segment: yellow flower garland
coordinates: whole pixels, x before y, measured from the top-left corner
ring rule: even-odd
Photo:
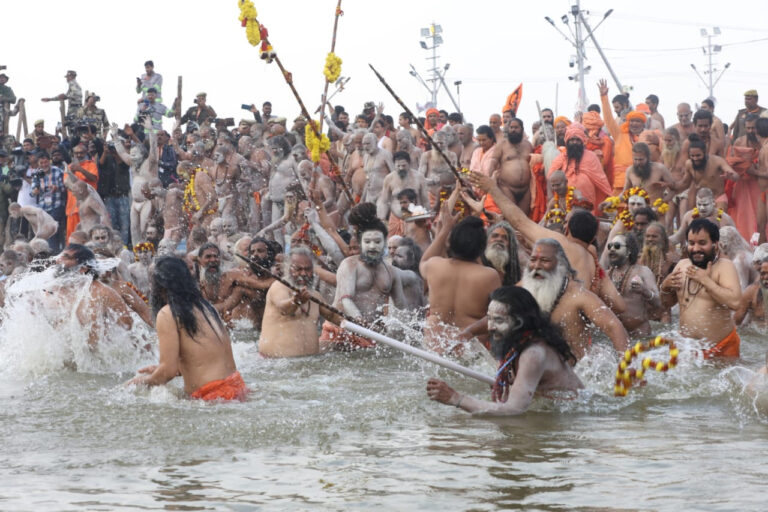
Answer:
[[[701,217],[698,207],[694,207],[692,211],[692,218],[695,219]],[[716,219],[719,223],[722,219],[722,217],[724,213],[724,211],[722,208],[718,208],[718,211]]]
[[[306,146],[310,151],[312,161],[316,163],[320,161],[321,154],[326,152],[330,149],[331,145],[329,138],[324,134],[321,133],[319,139],[315,134],[315,130],[319,130],[319,122],[312,120],[310,120],[305,127],[305,140]]]
[[[552,221],[552,223],[557,223],[561,224],[564,223],[564,218],[565,214],[561,209],[555,206],[546,213],[545,217],[545,221]]]
[[[238,0],[240,11],[239,19],[241,22],[242,26],[246,27],[246,34],[248,41],[252,46],[256,46],[260,44],[261,40],[259,23],[257,21],[257,12],[252,0]]]
[[[335,53],[329,52],[326,58],[325,66],[323,72],[328,82],[334,82],[340,77],[341,69],[342,59],[338,57]]]
[[[620,198],[616,196],[610,196],[605,199],[605,203],[609,203],[603,207],[603,211],[607,213],[611,213],[616,211],[618,207],[621,202]]]
[[[673,368],[677,365],[679,350],[673,341],[658,335],[655,339],[646,343],[639,342],[634,345],[632,349],[626,350],[624,355],[619,364],[615,377],[615,383],[614,392],[615,396],[626,396],[630,388],[634,382],[642,379],[646,371],[650,369],[660,372],[665,372]],[[658,362],[648,358],[643,359],[640,369],[629,368],[629,364],[641,353],[651,349],[660,347],[664,345],[668,345],[670,358],[667,362]]]
[[[648,201],[648,194],[646,190],[641,187],[632,187],[624,191],[622,195],[624,202],[628,202],[629,198],[635,195],[639,196],[646,200],[646,204]]]
[[[653,206],[656,210],[659,215],[664,215],[669,209],[669,205],[660,198],[654,201]]]
[[[567,213],[571,211],[575,195],[575,187],[571,186],[567,186],[567,191],[565,197],[565,212]],[[553,192],[553,196],[556,203],[559,204],[560,197],[557,192]]]
[[[201,207],[196,195],[195,188],[195,178],[198,172],[206,172],[208,171],[200,167],[196,167],[190,175],[189,181],[184,189],[183,202],[183,208],[186,213],[191,214],[200,211]],[[204,213],[207,215],[215,213],[217,209],[217,205],[214,205],[214,207]]]
[[[151,242],[143,242],[136,244],[133,248],[133,252],[135,257],[135,261],[139,261],[139,254],[143,252],[150,252],[155,255],[155,245]]]

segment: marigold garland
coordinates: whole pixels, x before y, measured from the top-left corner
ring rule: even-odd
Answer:
[[[139,262],[139,254],[145,252],[150,252],[154,255],[156,251],[154,244],[151,242],[144,242],[135,244],[133,248],[133,252],[135,256],[135,260]]]
[[[657,198],[654,202],[652,206],[657,212],[660,216],[666,214],[669,209],[669,207],[668,203],[664,202],[662,198]]]
[[[636,195],[642,197],[648,203],[649,196],[646,190],[639,186],[637,187],[632,187],[624,191],[622,195],[624,202],[628,202],[629,198]]]
[[[335,53],[329,52],[327,55],[325,65],[323,72],[328,82],[334,82],[340,77],[341,69],[342,59],[338,57]]]
[[[188,214],[192,214],[200,211],[201,207],[196,195],[195,186],[195,178],[198,172],[208,172],[201,167],[196,167],[190,175],[189,180],[184,190],[183,201],[183,209]],[[207,215],[215,213],[218,205],[214,204],[214,207],[204,213]]]
[[[260,27],[258,21],[256,20],[257,16],[256,8],[251,0],[238,0],[240,11],[239,19],[242,26],[246,28],[246,35],[249,43],[253,46],[257,46],[261,43]]]
[[[611,213],[616,211],[619,206],[621,202],[620,198],[616,196],[610,196],[605,199],[605,203],[607,203],[607,205],[603,207],[603,211],[607,213]]]
[[[633,228],[634,222],[632,214],[627,209],[623,209],[619,214],[614,220],[614,224],[619,220],[622,222],[626,231],[630,231]]]
[[[135,292],[139,297],[141,299],[148,305],[149,305],[149,301],[148,297],[141,292],[132,282],[126,281],[125,284]]]
[[[650,369],[660,372],[665,372],[677,365],[677,359],[679,354],[679,350],[673,341],[658,335],[655,339],[646,343],[639,342],[634,345],[632,349],[626,350],[623,357],[620,362],[617,370],[614,390],[615,396],[626,396],[629,390],[634,382],[642,379],[646,371]],[[658,362],[648,358],[643,359],[640,369],[629,368],[629,364],[641,353],[651,349],[660,347],[666,345],[668,346],[670,357],[667,362]]]
[[[545,221],[554,223],[558,223],[562,224],[564,221],[565,214],[560,208],[555,206],[546,213],[545,217]]]
[[[310,150],[311,160],[316,163],[320,161],[321,154],[326,152],[330,149],[331,145],[329,138],[324,134],[321,133],[319,139],[314,131],[319,130],[319,123],[311,119],[305,127],[305,139],[306,147]]]
[[[570,212],[572,208],[575,195],[575,187],[571,186],[567,186],[567,191],[565,197],[565,211],[566,213]],[[559,205],[560,198],[558,192],[553,192],[553,196],[555,201],[555,203]]]
[[[694,207],[692,211],[692,218],[695,219],[700,217],[701,215],[699,211],[698,207]],[[722,219],[722,217],[724,213],[724,211],[722,208],[718,208],[718,211],[716,219],[719,223]]]

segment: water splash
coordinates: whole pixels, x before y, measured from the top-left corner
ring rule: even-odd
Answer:
[[[33,378],[67,369],[90,373],[115,373],[134,370],[137,366],[153,360],[156,356],[144,348],[153,346],[151,330],[134,314],[134,327],[130,332],[119,326],[114,316],[109,314],[84,325],[78,317],[78,308],[85,307],[90,295],[91,277],[75,273],[55,277],[56,270],[52,268],[43,272],[23,274],[7,285],[5,293],[5,307],[0,310],[0,377],[13,378]],[[91,338],[99,341],[94,348],[88,343]]]

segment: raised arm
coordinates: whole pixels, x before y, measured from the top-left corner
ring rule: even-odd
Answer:
[[[110,128],[110,132],[113,140],[115,142],[114,146],[118,156],[123,163],[130,166],[132,162],[129,153],[125,149],[122,143],[118,138],[117,130],[118,130],[117,124],[113,123]]]
[[[613,116],[612,106],[608,98],[608,87],[606,79],[602,79],[598,82],[598,86],[601,98],[602,112],[607,131],[608,131],[611,135],[615,142],[621,134],[621,130]]]

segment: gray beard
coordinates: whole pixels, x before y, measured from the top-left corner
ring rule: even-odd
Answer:
[[[510,258],[509,254],[506,250],[497,248],[490,244],[486,249],[484,254],[489,263],[498,271],[503,272],[505,267],[508,263]]]
[[[210,270],[204,266],[200,268],[200,276],[201,282],[212,284],[216,284],[220,281],[221,275],[220,269]]]
[[[521,286],[530,292],[537,302],[543,313],[551,314],[566,278],[567,278],[566,271],[563,265],[558,264],[554,272],[550,273],[547,278],[543,280],[533,278],[533,272],[526,268],[521,281]],[[541,270],[535,272],[546,272]]]
[[[383,253],[379,253],[379,254],[375,256],[371,256],[367,253],[361,252],[359,256],[360,260],[366,265],[371,266],[375,266],[383,261]]]

